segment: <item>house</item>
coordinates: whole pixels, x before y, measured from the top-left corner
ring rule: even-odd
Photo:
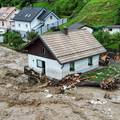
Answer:
[[[16,13],[16,8],[14,7],[3,7],[1,8],[0,9],[0,34],[4,34],[8,28],[9,29],[10,29],[11,23],[11,19],[13,18]]]
[[[113,34],[119,32],[120,32],[120,25],[111,25],[113,26],[109,26],[103,27],[103,31],[108,32],[111,34]]]
[[[42,26],[51,24],[55,22],[60,19],[58,16],[57,16],[52,12],[47,10],[47,9],[35,7],[25,7],[27,8],[23,8],[13,19],[14,22],[12,24],[11,29],[17,31],[19,31],[22,35],[22,37],[25,37],[27,32],[29,32],[33,30],[35,31],[38,27],[42,27]]]
[[[105,48],[95,39],[91,33],[84,29],[76,30],[71,30],[65,29],[64,32],[59,31],[54,33],[54,32],[50,34],[50,33],[43,35],[42,36],[35,39],[26,46],[25,49],[28,54],[28,66],[37,72],[45,75],[51,78],[54,78],[60,80],[64,77],[69,74],[78,73],[83,73],[94,69],[98,67],[99,65],[99,57],[101,53],[106,52]]]
[[[78,22],[73,24],[69,27],[70,30],[75,29],[85,29],[89,31],[91,34],[93,31],[93,29],[89,26],[85,24]]]

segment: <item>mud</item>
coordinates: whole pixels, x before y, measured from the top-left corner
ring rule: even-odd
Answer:
[[[54,92],[59,90],[57,87],[43,87],[39,84],[33,86],[29,86],[27,79],[27,76],[24,75],[23,70],[23,66],[27,64],[27,55],[16,52],[0,46],[0,120],[120,120],[120,89],[113,91],[107,91],[99,89],[100,88],[84,87],[75,88],[68,90],[66,90],[64,94],[57,94],[60,92]],[[110,98],[104,98],[105,94],[109,94]]]

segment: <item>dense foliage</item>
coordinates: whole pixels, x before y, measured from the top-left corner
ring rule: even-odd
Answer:
[[[27,34],[27,40],[30,41],[31,41],[38,36],[38,33],[33,31],[29,32]]]
[[[109,32],[105,32],[100,30],[96,32],[95,31],[94,35],[97,39],[105,48],[110,49],[113,51],[120,51],[120,33],[110,34]]]
[[[4,44],[6,44],[13,48],[14,49],[20,50],[23,46],[24,42],[21,37],[20,33],[18,32],[6,32],[4,35]]]
[[[65,17],[64,16],[69,18],[69,22],[65,25],[68,26],[75,22],[84,22],[88,24],[88,25],[97,26],[102,26],[114,24],[120,24],[120,0],[0,0],[0,6],[15,6],[19,8],[22,8],[26,6],[31,6],[44,7],[49,9],[55,12],[58,16],[63,17]]]

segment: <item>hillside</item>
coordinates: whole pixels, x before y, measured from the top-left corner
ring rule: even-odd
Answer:
[[[49,4],[46,2],[39,2],[32,4],[35,6],[43,7],[47,7],[47,8],[55,11],[58,15],[67,17],[69,18],[69,22],[67,24],[68,26],[73,23],[76,22],[80,21],[85,22],[89,25],[95,26],[108,25],[115,24],[116,21],[118,17],[117,12],[120,7],[120,0],[56,0],[56,1]]]
[[[33,6],[42,7],[44,7],[49,9],[53,11],[58,15],[61,17],[65,17],[69,18],[69,23],[68,21],[67,26],[71,25],[72,23],[81,21],[87,23],[88,25],[97,26],[109,25],[116,24],[116,21],[120,21],[118,19],[118,10],[120,7],[120,0],[51,0],[52,2],[50,3],[46,0],[22,0],[24,1],[18,0],[0,0],[0,6],[8,6],[8,2],[9,4],[9,6],[16,6],[17,8],[21,8],[27,6],[32,6],[30,5],[32,2]],[[120,10],[119,9],[119,14],[120,14]],[[120,19],[120,15],[119,16]]]

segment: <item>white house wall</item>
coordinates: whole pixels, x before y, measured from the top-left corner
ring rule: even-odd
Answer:
[[[51,77],[59,80],[62,79],[62,66],[55,60],[50,59],[36,56],[32,55],[28,55],[28,63],[29,67],[40,73],[41,73],[41,68],[38,68],[37,65],[36,59],[37,61],[37,59],[45,62],[46,75],[49,77]]]
[[[112,30],[107,29],[109,28],[104,28],[105,33],[106,32],[110,32],[108,33],[112,34],[120,32],[120,28],[112,28]]]
[[[87,30],[91,33],[93,33],[93,29],[89,27],[84,27],[81,29],[86,29]]]
[[[22,31],[26,32],[31,31],[31,29],[30,22],[19,21],[15,21],[15,26],[11,29],[18,31]]]
[[[31,28],[34,28],[35,27],[41,23],[43,22],[41,21],[38,19],[37,19],[41,13],[41,11],[34,19],[31,23]]]
[[[45,20],[45,25],[54,23],[58,20],[57,17],[55,17],[52,13],[50,14],[49,14]],[[50,16],[52,16],[52,19],[50,19]]]
[[[88,63],[88,58],[86,58],[79,60],[75,61],[75,71],[74,72],[70,72],[70,64],[68,63],[64,65],[63,70],[63,74],[62,72],[63,76],[63,77],[69,74],[76,73],[83,73],[89,71],[98,67],[99,65],[99,55],[95,55],[97,56],[93,56],[93,65],[89,66]]]
[[[79,60],[75,61],[75,70],[74,72],[70,72],[70,63],[68,63],[64,65],[60,65],[58,62],[58,61],[42,57],[40,57],[32,55],[29,54],[28,57],[28,63],[29,67],[40,73],[42,72],[42,69],[37,67],[37,62],[35,61],[40,60],[45,62],[45,64],[46,76],[60,80],[64,77],[69,74],[76,73],[83,73],[94,69],[98,67],[99,65],[99,55],[93,56],[93,65],[89,66],[88,63],[88,58],[86,58]]]

